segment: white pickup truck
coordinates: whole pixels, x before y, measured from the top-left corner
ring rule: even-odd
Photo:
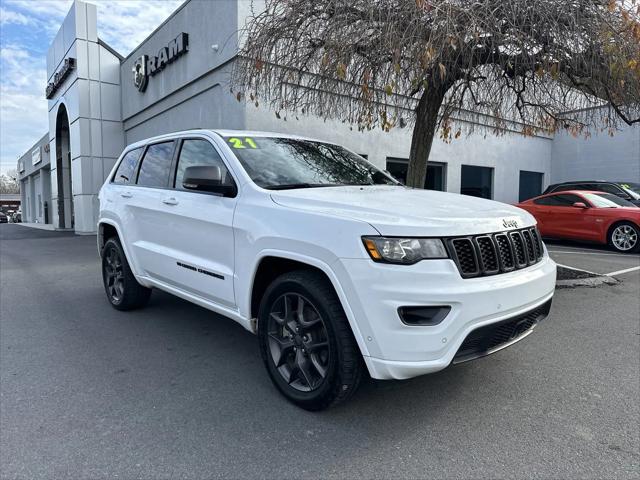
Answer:
[[[105,290],[110,303],[120,311],[144,306],[155,287],[233,319],[258,336],[262,357],[273,383],[289,400],[308,410],[320,410],[351,397],[366,369],[374,379],[404,379],[441,370],[450,365],[490,354],[524,338],[549,312],[555,285],[556,267],[546,251],[531,214],[502,203],[461,195],[407,188],[359,156],[339,145],[295,136],[250,131],[192,130],[152,138],[127,146],[100,192],[99,245]]]

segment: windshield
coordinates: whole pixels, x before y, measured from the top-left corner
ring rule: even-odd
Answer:
[[[397,181],[361,157],[337,145],[307,140],[272,137],[246,137],[241,135],[236,137],[223,137],[233,151],[252,180],[261,187],[268,189],[282,189],[348,185],[373,185],[377,184],[400,185]]]
[[[640,184],[636,183],[628,182],[624,182],[619,184],[625,191],[627,193],[634,199],[636,200],[640,200]]]
[[[635,207],[634,204],[613,194],[603,193],[596,194],[594,193],[581,193],[595,208],[608,208],[631,207]]]

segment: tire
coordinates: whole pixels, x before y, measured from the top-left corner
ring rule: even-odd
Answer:
[[[631,253],[640,251],[640,228],[636,225],[630,222],[622,222],[613,226],[609,231],[608,240],[609,245],[615,250],[622,253]]]
[[[121,245],[117,238],[110,238],[105,244],[102,251],[102,273],[104,288],[110,303],[115,309],[123,311],[130,310],[143,307],[148,303],[152,290],[139,284],[135,278],[131,270]]]
[[[362,357],[341,304],[330,282],[319,272],[300,270],[281,275],[267,288],[260,305],[258,319],[258,334],[262,358],[269,375],[275,386],[289,401],[306,410],[319,411],[338,404],[350,398],[357,389],[363,373]],[[300,318],[300,307],[303,313]]]

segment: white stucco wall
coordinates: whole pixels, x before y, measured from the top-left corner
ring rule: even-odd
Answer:
[[[611,137],[607,132],[593,133],[590,138],[574,137],[564,132],[560,132],[555,136],[552,147],[552,163],[551,174],[553,183],[576,180],[599,180],[640,182],[640,125],[636,124],[632,126],[624,126]]]

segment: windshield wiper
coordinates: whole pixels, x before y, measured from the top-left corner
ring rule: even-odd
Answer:
[[[295,189],[308,188],[329,187],[340,186],[340,184],[335,184],[325,183],[327,184],[320,183],[316,184],[312,183],[294,183],[290,184],[273,185],[264,187],[263,188],[270,190],[282,190]]]

